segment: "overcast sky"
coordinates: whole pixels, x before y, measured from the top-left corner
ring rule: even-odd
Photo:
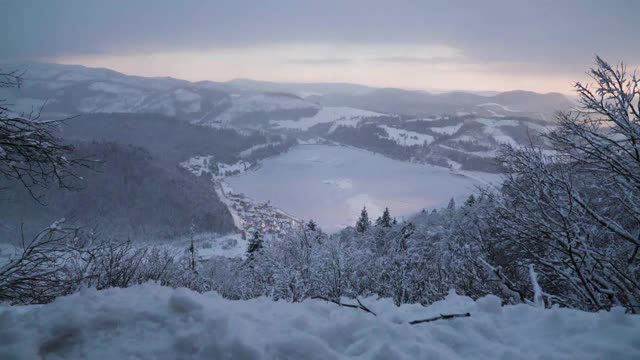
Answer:
[[[640,0],[550,0],[418,1],[280,0],[276,1],[134,0],[1,0],[0,20],[5,28],[0,35],[0,61],[33,60],[107,67],[130,74],[149,76],[170,76],[192,80],[227,80],[235,78],[305,82],[352,82],[378,86],[430,89],[506,90],[515,89],[569,92],[571,80],[581,80],[596,53],[613,62],[623,60],[633,66],[640,64],[639,28]]]

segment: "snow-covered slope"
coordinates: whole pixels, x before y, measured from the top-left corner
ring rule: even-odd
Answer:
[[[620,307],[609,312],[589,313],[564,309],[545,310],[525,305],[501,307],[498,297],[489,296],[476,300],[451,294],[444,300],[425,307],[418,305],[394,306],[390,300],[362,299],[363,303],[378,316],[315,299],[295,304],[282,301],[274,302],[263,298],[249,301],[228,301],[213,293],[200,294],[184,289],[172,289],[149,284],[130,288],[99,291],[87,289],[44,306],[0,307],[0,359],[262,359],[492,359],[640,359],[638,336],[640,332],[640,316],[624,314]],[[471,316],[410,325],[409,321],[447,314],[468,312]]]
[[[389,113],[364,110],[369,102],[346,106],[329,106],[332,102],[322,103],[318,97],[303,97],[283,92],[259,92],[274,88],[271,83],[258,86],[238,86],[255,83],[243,81],[226,83],[204,82],[192,83],[187,81],[168,78],[148,78],[124,75],[107,69],[94,69],[78,66],[47,64],[31,64],[26,68],[27,74],[23,88],[12,94],[4,94],[8,89],[0,89],[0,96],[15,104],[18,112],[37,110],[48,99],[45,116],[58,115],[62,117],[84,113],[146,113],[167,115],[196,124],[215,127],[234,128],[248,134],[254,131],[292,135],[305,142],[314,139],[359,147],[404,160],[424,162],[442,166],[453,164],[467,170],[496,171],[491,159],[502,144],[525,145],[539,132],[552,125],[548,122],[522,117],[536,108],[527,101],[533,99],[556,99],[555,105],[563,103],[559,97],[525,92],[511,92],[488,97],[458,93],[436,95],[393,89],[376,90],[373,104],[385,104],[398,111]],[[436,106],[433,102],[421,103],[426,99],[445,101],[450,115],[439,113],[425,118],[427,112],[418,111],[418,117],[411,119],[398,115],[416,112],[412,105]],[[459,108],[458,103],[467,105]],[[525,112],[515,111],[526,108]]]
[[[416,132],[410,131],[384,125],[380,125],[379,128],[383,129],[386,133],[385,137],[395,142],[400,145],[406,146],[421,145],[428,145],[434,140],[433,136]]]
[[[268,127],[269,120],[284,118],[290,118],[297,119],[300,117],[317,113],[321,106],[293,95],[278,93],[263,93],[261,94],[232,96],[231,105],[222,113],[215,118],[202,123],[206,125],[218,125],[242,127],[246,126],[259,128]]]
[[[70,116],[85,113],[155,113],[170,116],[176,116],[185,120],[200,120],[217,116],[229,106],[230,96],[226,92],[196,85],[187,81],[169,78],[149,78],[125,75],[108,69],[87,68],[83,66],[31,63],[4,66],[24,70],[24,84],[19,90],[11,89],[4,89],[3,96],[16,105],[16,112],[28,112],[34,109],[39,110],[46,100],[46,105],[43,110],[46,115]]]
[[[561,94],[555,93],[542,94],[526,91],[511,91],[488,96],[464,92],[451,92],[436,94],[423,91],[414,91],[390,88],[377,89],[361,94],[351,94],[329,93],[309,97],[309,99],[326,106],[348,106],[387,113],[393,113],[416,116],[455,114],[464,114],[480,116],[526,116],[542,120],[551,119],[556,111],[564,111],[574,107],[573,102]]]
[[[207,156],[196,156],[179,164],[180,166],[188,170],[197,176],[208,175],[214,179],[222,179],[222,178],[238,174],[248,170],[251,166],[251,164],[243,160],[239,160],[238,162],[231,164],[222,163],[215,160],[214,156],[209,155]]]
[[[358,147],[399,159],[427,163],[440,166],[458,168],[469,170],[494,172],[498,170],[494,159],[502,145],[526,146],[533,142],[539,144],[543,141],[539,134],[552,129],[553,125],[534,119],[523,117],[493,117],[470,115],[458,116],[454,115],[407,119],[397,115],[381,115],[376,118],[365,118],[346,127],[337,126],[340,122],[336,121],[331,128],[312,128],[307,131],[318,137],[323,137],[334,142]]]
[[[330,131],[334,131],[338,126],[345,126],[354,127],[361,121],[366,118],[379,117],[385,115],[375,112],[346,107],[322,107],[316,114],[310,117],[304,117],[298,120],[280,120],[272,121],[272,124],[277,128],[283,128],[301,130],[306,130],[318,124],[329,123],[333,124]]]
[[[456,133],[462,127],[463,123],[457,123],[459,124],[449,126],[439,127],[434,127],[430,128],[430,130],[439,134],[446,135],[452,135]]]
[[[3,98],[8,98],[16,107],[17,112],[29,112],[33,109],[38,110],[47,101],[47,106],[43,109],[46,115],[70,116],[85,113],[152,113],[175,117],[202,125],[259,128],[269,127],[269,120],[294,120],[315,115],[322,106],[294,95],[285,93],[231,92],[234,86],[227,86],[221,83],[203,82],[194,83],[170,78],[150,78],[130,76],[106,69],[99,69],[70,65],[29,63],[25,64],[5,65],[11,68],[19,68],[25,71],[25,84],[20,90],[5,89],[0,92]]]

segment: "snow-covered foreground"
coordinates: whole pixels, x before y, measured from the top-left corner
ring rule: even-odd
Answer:
[[[0,359],[319,359],[548,359],[640,359],[640,316],[627,315],[618,307],[607,313],[589,313],[564,309],[545,310],[525,305],[501,307],[498,297],[490,296],[474,301],[469,298],[451,294],[444,300],[425,308],[418,305],[407,305],[397,308],[388,300],[364,299],[363,303],[379,316],[317,300],[296,304],[261,299],[246,301],[228,301],[214,293],[200,294],[184,289],[174,289],[149,284],[130,288],[101,291],[85,290],[77,294],[59,299],[49,305],[21,307],[0,307]],[[469,317],[410,325],[408,321],[452,313],[470,312]]]

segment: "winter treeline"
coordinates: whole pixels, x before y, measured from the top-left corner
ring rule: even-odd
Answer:
[[[7,262],[0,265],[0,301],[12,304],[36,304],[47,303],[59,296],[67,295],[88,287],[100,290],[115,287],[123,288],[148,282],[154,282],[164,286],[189,288],[200,292],[212,290],[211,278],[205,278],[198,273],[195,250],[192,246],[183,251],[167,246],[142,246],[134,244],[130,241],[119,241],[102,239],[91,232],[84,233],[73,227],[67,227],[63,218],[42,231],[30,240],[23,239],[16,254]]]

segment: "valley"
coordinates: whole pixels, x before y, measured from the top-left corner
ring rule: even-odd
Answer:
[[[189,216],[198,223],[198,233],[241,234],[245,240],[257,232],[280,238],[298,223],[313,219],[324,231],[333,232],[352,225],[363,206],[376,218],[386,206],[397,219],[407,218],[420,211],[443,206],[452,198],[460,201],[480,185],[499,182],[501,170],[494,160],[502,145],[527,145],[540,133],[555,126],[543,120],[549,111],[570,107],[570,100],[551,94],[512,92],[485,96],[461,93],[441,94],[393,89],[379,89],[349,84],[290,84],[240,80],[225,82],[192,82],[170,78],[149,78],[125,75],[111,70],[57,64],[29,63],[13,66],[25,69],[25,83],[18,91],[1,90],[3,96],[14,102],[16,111],[29,112],[44,104],[42,115],[49,118],[75,117],[63,125],[60,135],[72,142],[113,142],[125,146],[133,145],[148,150],[154,161],[164,169],[203,178],[216,198],[214,210],[206,210],[207,216],[202,219],[203,210],[181,212],[183,228],[187,227]],[[96,213],[110,213],[107,208],[92,212],[92,218],[57,212],[61,215],[93,224],[105,223],[108,233],[137,237],[173,239],[182,234],[155,230],[165,225],[139,227],[126,221],[98,220]],[[144,197],[130,204],[124,195],[118,206],[132,208],[155,201]],[[3,227],[15,229],[21,217],[9,216]],[[179,188],[168,189],[160,196],[181,196]],[[56,212],[51,211],[46,219],[51,220]],[[81,193],[77,201],[83,202],[85,198]]]
[[[445,360],[640,359],[640,50],[635,44],[640,1],[330,1],[156,1],[20,0],[2,2],[3,31],[0,56],[0,360],[110,359],[383,360],[441,359]]]

